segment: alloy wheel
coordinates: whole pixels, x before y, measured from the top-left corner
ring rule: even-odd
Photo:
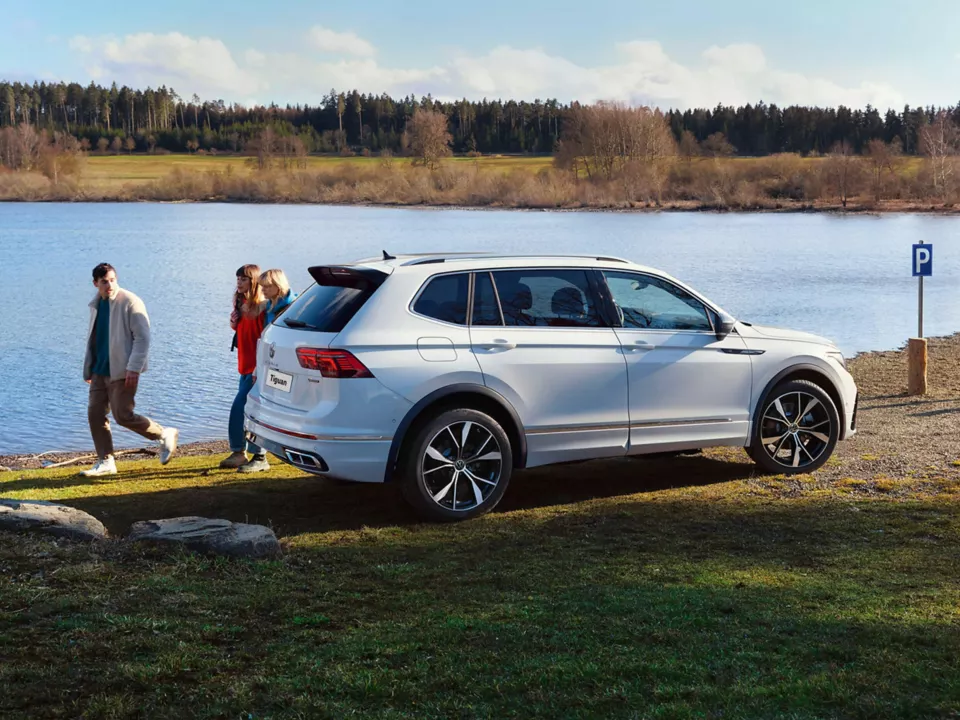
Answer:
[[[761,444],[769,458],[781,467],[797,469],[815,464],[830,445],[833,428],[830,413],[821,400],[810,393],[799,391],[791,391],[778,397],[767,405],[761,422]]]
[[[485,502],[496,489],[502,474],[502,451],[499,443],[493,433],[481,424],[469,420],[447,425],[431,439],[422,458],[420,470],[425,489],[436,504],[445,509],[459,512],[472,510]]]

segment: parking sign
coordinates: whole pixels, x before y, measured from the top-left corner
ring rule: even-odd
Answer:
[[[933,262],[933,245],[921,243],[912,245],[912,273],[914,277],[928,277],[932,276]]]

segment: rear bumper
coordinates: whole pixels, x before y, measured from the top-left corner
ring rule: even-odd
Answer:
[[[311,474],[357,482],[383,482],[389,454],[392,438],[358,436],[353,438],[339,437],[308,439],[293,436],[274,427],[265,426],[248,414],[245,418],[246,438],[286,463]]]

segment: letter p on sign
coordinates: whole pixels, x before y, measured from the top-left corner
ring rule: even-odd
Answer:
[[[928,244],[915,244],[912,246],[913,254],[912,273],[914,277],[928,277],[932,276],[933,262],[933,246]]]

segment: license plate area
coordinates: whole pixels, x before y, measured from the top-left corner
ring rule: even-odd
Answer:
[[[273,369],[268,369],[265,379],[265,385],[271,389],[287,393],[291,392],[293,376],[289,374],[280,372]]]

